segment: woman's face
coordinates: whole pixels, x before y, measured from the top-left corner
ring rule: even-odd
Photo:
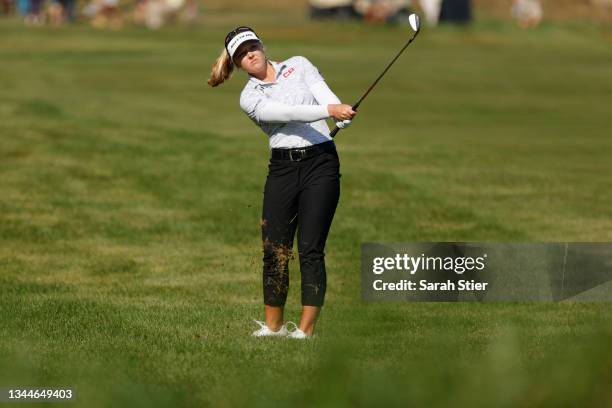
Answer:
[[[244,70],[250,74],[258,74],[266,71],[266,56],[262,48],[262,44],[256,41],[250,41],[241,45],[234,56],[234,61]]]

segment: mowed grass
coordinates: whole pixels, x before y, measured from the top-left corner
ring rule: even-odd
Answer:
[[[245,21],[257,28],[274,60],[303,54],[317,65],[334,91],[348,104],[357,99],[408,35],[399,28],[312,24],[299,15],[269,12],[265,15],[209,13],[200,28],[168,28],[156,33],[129,27],[119,32],[96,31],[87,27],[28,28],[13,20],[0,20],[0,387],[72,386],[78,391],[75,406],[267,406],[278,404],[305,406],[493,406],[602,406],[612,404],[611,306],[607,304],[364,304],[360,299],[360,246],[361,242],[460,241],[612,241],[612,118],[609,111],[612,92],[612,36],[609,28],[583,25],[550,25],[525,33],[509,25],[488,22],[466,29],[425,30],[362,106],[353,126],[336,139],[342,162],[342,196],[327,246],[328,292],[317,341],[300,343],[277,339],[254,340],[247,335],[256,328],[250,319],[262,317],[259,221],[268,154],[267,139],[238,108],[238,96],[246,77],[241,71],[229,83],[213,90],[205,85],[210,65],[219,53],[226,30]],[[293,260],[287,318],[299,319],[299,267]]]

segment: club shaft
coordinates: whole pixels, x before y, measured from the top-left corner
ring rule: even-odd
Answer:
[[[362,102],[374,88],[390,68],[400,56],[404,51],[414,40],[417,36],[420,30],[415,32],[413,36],[410,39],[400,50],[377,78],[370,86],[366,91],[352,107],[355,112],[359,107]],[[341,130],[337,126],[329,133],[332,138]]]

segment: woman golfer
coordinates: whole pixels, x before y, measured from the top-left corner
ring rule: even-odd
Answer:
[[[255,321],[261,326],[252,336],[284,336],[300,339],[311,337],[326,293],[326,272],[324,260],[324,248],[340,194],[339,159],[326,122],[326,118],[333,117],[339,127],[347,127],[355,114],[350,105],[343,104],[329,88],[316,68],[304,57],[296,56],[279,63],[268,59],[261,41],[251,28],[242,26],[226,34],[224,50],[213,65],[208,84],[215,87],[231,77],[234,65],[248,73],[248,80],[240,96],[240,106],[250,119],[268,135],[271,154],[267,179],[265,184],[261,225],[263,246],[263,290],[265,309],[265,322]],[[294,237],[297,229],[301,276],[302,315],[299,326],[291,322],[284,323],[283,311],[289,287],[288,262],[291,257]],[[293,330],[288,330],[288,324],[293,324]]]

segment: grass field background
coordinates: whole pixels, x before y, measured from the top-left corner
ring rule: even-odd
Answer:
[[[425,30],[363,105],[353,126],[336,139],[342,164],[342,196],[327,246],[328,294],[316,342],[249,338],[253,318],[262,318],[259,222],[268,155],[267,139],[238,108],[238,96],[246,78],[243,72],[218,89],[204,84],[227,30],[248,20],[262,36],[273,59],[305,54],[321,71],[334,91],[348,104],[356,99],[408,35],[399,28],[315,24],[296,14],[209,13],[200,28],[171,27],[155,33],[128,26],[120,32],[96,31],[82,25],[57,29],[24,27],[16,20],[0,20],[0,387],[65,386],[77,388],[77,406],[223,406],[289,404],[300,406],[492,406],[602,406],[612,404],[611,305],[587,303],[529,304],[364,304],[360,299],[360,243],[376,241],[612,241],[612,118],[609,111],[612,92],[612,31],[608,25],[549,24],[530,32],[519,31],[510,24],[485,21],[468,28]],[[293,260],[287,318],[299,318],[298,265]]]

